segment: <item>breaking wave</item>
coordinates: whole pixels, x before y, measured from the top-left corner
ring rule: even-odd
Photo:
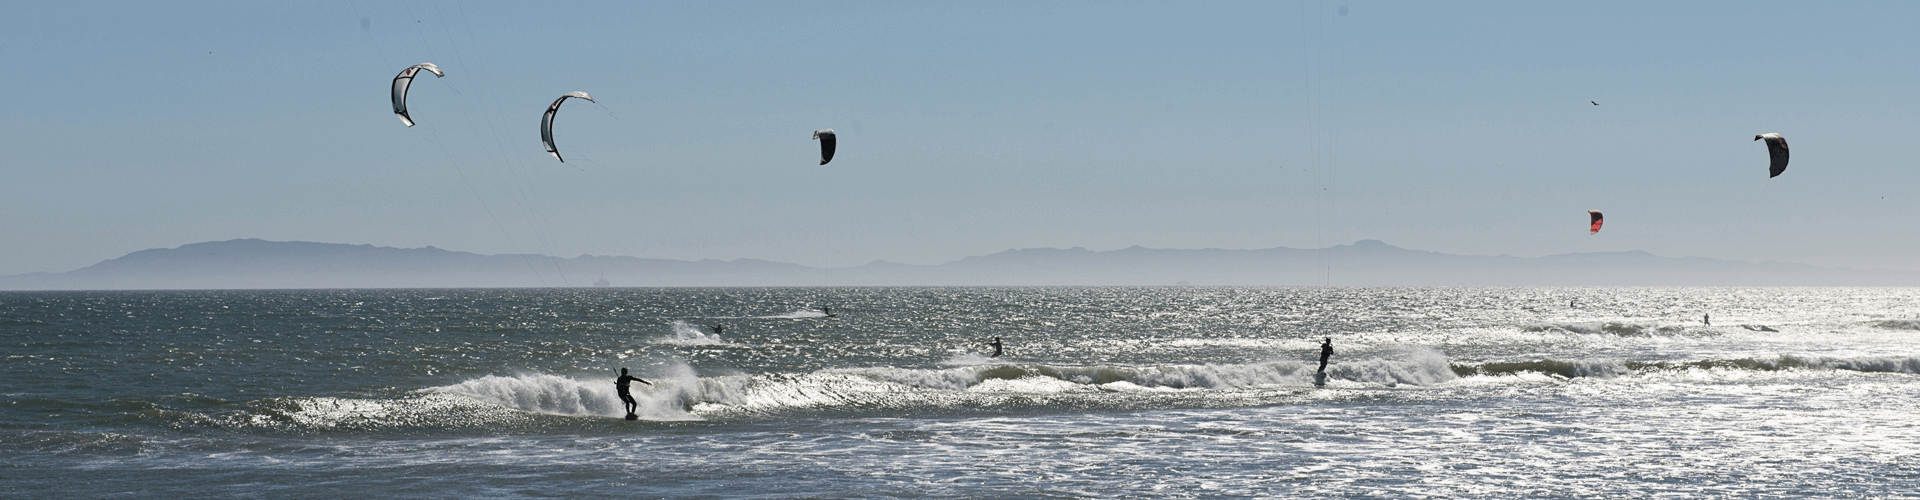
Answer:
[[[687,364],[671,365],[641,375],[653,384],[634,386],[638,418],[650,421],[687,421],[722,416],[774,415],[826,411],[859,414],[952,410],[967,411],[1008,403],[1024,408],[1156,408],[1170,397],[1231,402],[1224,404],[1269,404],[1259,395],[1291,394],[1311,388],[1316,365],[1294,359],[1254,363],[1129,366],[1113,365],[973,364],[923,368],[878,367],[822,370],[802,373],[699,375]],[[288,397],[243,402],[232,412],[163,414],[142,410],[127,418],[160,418],[182,427],[247,427],[307,431],[435,428],[513,429],[551,427],[551,416],[619,419],[624,413],[610,377],[577,377],[536,373],[507,376],[484,376],[391,399]],[[1607,378],[1662,371],[1715,370],[1840,370],[1860,372],[1920,374],[1920,356],[1833,357],[1786,355],[1770,358],[1658,361],[1625,361],[1610,359],[1507,361],[1454,364],[1437,352],[1419,351],[1399,355],[1329,364],[1329,387],[1427,386],[1473,376],[1510,376],[1533,372],[1567,378]]]
[[[1555,332],[1594,335],[1610,335],[1624,337],[1666,337],[1711,334],[1711,330],[1694,329],[1687,325],[1620,322],[1576,322],[1574,323],[1550,323],[1530,325],[1521,329],[1526,332]]]
[[[961,353],[953,356],[941,362],[942,365],[980,365],[998,362],[999,360],[989,356],[977,353]]]
[[[1883,321],[1872,322],[1872,326],[1879,328],[1890,329],[1915,330],[1920,330],[1920,320],[1883,320]]]
[[[949,405],[980,395],[1050,395],[1068,393],[1098,393],[1227,390],[1257,388],[1303,388],[1311,386],[1316,366],[1291,359],[1258,363],[1136,366],[1063,366],[1032,364],[966,364],[937,368],[880,367],[824,370],[806,373],[696,376],[691,368],[677,364],[668,376],[645,375],[655,385],[634,387],[641,418],[651,420],[685,420],[712,411],[837,407],[851,409]],[[585,381],[552,374],[525,374],[513,376],[488,376],[426,391],[438,394],[457,394],[521,411],[561,415],[620,417],[622,408],[609,379]],[[1330,380],[1376,385],[1428,385],[1458,378],[1442,354],[1420,351],[1399,359],[1361,359],[1328,366]]]
[[[1920,356],[1894,356],[1843,358],[1812,356],[1783,355],[1775,358],[1754,358],[1664,361],[1625,361],[1609,359],[1557,360],[1553,359],[1510,362],[1490,362],[1452,365],[1452,371],[1459,376],[1492,375],[1510,375],[1528,372],[1555,375],[1567,378],[1586,377],[1615,377],[1640,372],[1662,370],[1669,371],[1699,369],[1704,370],[1733,370],[1776,371],[1797,369],[1920,374]]]
[[[1592,360],[1542,360],[1511,362],[1491,362],[1475,364],[1461,364],[1452,366],[1452,371],[1459,376],[1490,375],[1509,375],[1528,372],[1555,375],[1567,378],[1584,377],[1612,377],[1631,373],[1628,364],[1619,360],[1601,359]]]
[[[682,320],[676,320],[671,325],[672,332],[670,336],[659,339],[659,342],[672,344],[687,345],[718,345],[727,343],[721,338],[719,333],[706,330]]]
[[[688,421],[731,415],[744,417],[821,412],[860,414],[935,411],[978,411],[989,406],[1081,410],[1094,407],[1149,408],[1195,404],[1270,404],[1272,395],[1295,394],[1312,386],[1316,365],[1294,359],[1242,364],[1104,365],[1079,366],[993,363],[947,365],[931,368],[876,367],[829,369],[800,373],[727,374],[702,376],[683,363],[640,374],[653,384],[634,386],[638,418],[650,421]],[[237,403],[236,409],[208,414],[138,410],[127,418],[159,418],[181,427],[273,428],[299,432],[412,428],[463,428],[484,429],[547,428],[557,424],[549,416],[620,419],[624,412],[611,378],[534,373],[506,376],[488,375],[391,399],[284,397]],[[1415,352],[1330,364],[1328,387],[1351,388],[1436,385],[1463,377],[1544,374],[1568,379],[1622,377],[1651,372],[1702,370],[1839,370],[1859,372],[1920,374],[1920,356],[1833,357],[1789,355],[1767,358],[1653,361],[1626,361],[1611,359],[1504,361],[1454,364],[1438,352]]]
[[[452,385],[425,389],[430,393],[466,395],[480,400],[520,410],[557,415],[598,416],[620,418],[625,412],[611,378],[602,378],[586,381],[552,374],[524,374],[510,377],[487,376]],[[645,376],[651,385],[635,384],[632,393],[638,404],[635,414],[646,420],[694,420],[699,418],[687,412],[689,404],[700,396],[701,381],[687,365],[676,365],[667,369],[668,373]]]
[[[1770,371],[1801,369],[1816,370],[1839,370],[1863,372],[1899,373],[1920,374],[1920,356],[1886,356],[1847,358],[1816,356],[1783,355],[1776,358],[1684,361],[1661,361],[1628,364],[1635,370],[1665,369],[1669,370],[1688,369],[1732,369]]]

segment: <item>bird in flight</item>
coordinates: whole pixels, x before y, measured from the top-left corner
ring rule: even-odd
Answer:
[[[1589,102],[1596,106],[1598,105],[1597,102],[1591,101]]]

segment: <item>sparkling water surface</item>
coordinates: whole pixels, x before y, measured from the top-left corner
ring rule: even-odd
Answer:
[[[19,497],[96,497],[168,494],[198,497],[1200,497],[1911,497],[1920,484],[1920,288],[863,288],[811,288],[1,292],[0,492]],[[625,421],[611,381],[621,366],[654,383],[636,386],[642,421]],[[1332,337],[1336,349],[1325,388],[1312,385],[1322,337]],[[995,336],[1006,341],[1007,356],[988,358]]]

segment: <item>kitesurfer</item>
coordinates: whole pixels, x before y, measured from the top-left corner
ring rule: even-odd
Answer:
[[[637,377],[629,376],[628,369],[623,367],[620,371],[621,375],[616,381],[616,385],[619,398],[623,401],[628,415],[635,415],[637,408],[637,402],[634,397],[630,394],[630,382],[637,381],[651,386],[651,383]]]
[[[821,310],[824,316],[829,317],[834,317],[835,315],[830,311],[830,306],[825,306],[821,306]]]
[[[1710,313],[1703,313],[1703,323],[1707,326],[1711,326],[1710,317]]]
[[[723,333],[724,329],[723,325],[716,324],[709,326],[714,335],[719,335]]]
[[[994,348],[994,351],[991,357],[1000,357],[1003,353],[1003,345],[1000,337],[995,336],[988,344]]]
[[[1331,344],[1331,338],[1329,337],[1324,339],[1323,343],[1321,344],[1320,363],[1318,371],[1320,375],[1324,376],[1326,367],[1330,358],[1333,353],[1333,348]]]

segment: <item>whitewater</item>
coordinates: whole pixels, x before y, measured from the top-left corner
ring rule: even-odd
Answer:
[[[17,497],[187,496],[300,498],[379,497],[1152,497],[1219,498],[1305,496],[1502,498],[1687,497],[1905,497],[1920,487],[1920,288],[1611,288],[849,287],[825,288],[295,290],[291,291],[0,292],[0,395],[0,492]],[[623,366],[651,383],[634,385],[639,421],[628,421],[612,382]],[[1335,346],[1324,387],[1314,385],[1322,338]],[[1007,355],[991,358],[993,337],[1005,341]]]

